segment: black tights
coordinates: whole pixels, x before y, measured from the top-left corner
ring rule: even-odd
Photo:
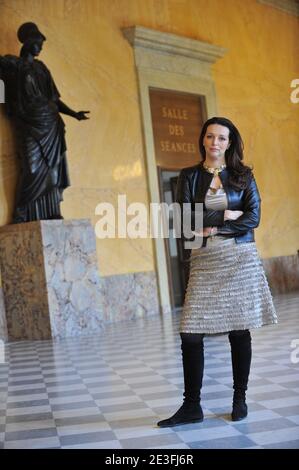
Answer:
[[[194,333],[180,333],[182,342],[181,347],[182,351],[185,387],[185,400],[190,401],[197,401],[200,397],[204,367],[204,344],[203,339],[206,334]],[[228,333],[231,349],[232,366],[233,376],[233,386],[236,393],[244,393],[247,389],[251,360],[251,336],[249,330],[235,330]]]
[[[182,343],[191,344],[196,344],[201,343],[201,342],[205,336],[205,334],[199,333],[180,333]],[[248,330],[233,330],[228,333],[229,339],[232,338],[238,337],[239,339],[250,336],[250,331]]]

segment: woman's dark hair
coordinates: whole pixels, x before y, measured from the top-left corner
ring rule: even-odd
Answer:
[[[203,158],[201,165],[205,161],[206,157],[205,147],[203,146],[203,142],[208,126],[212,124],[218,124],[227,127],[229,130],[229,137],[230,145],[225,154],[225,163],[229,173],[228,182],[231,186],[237,190],[245,189],[248,185],[252,176],[252,168],[243,164],[243,153],[244,145],[238,129],[234,125],[229,119],[222,117],[214,117],[209,119],[204,123],[199,140],[199,146],[200,152]]]

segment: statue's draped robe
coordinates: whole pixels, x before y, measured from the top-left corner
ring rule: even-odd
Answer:
[[[60,205],[63,190],[70,185],[67,166],[66,155],[65,126],[58,110],[58,102],[60,95],[49,71],[43,63],[36,59],[31,63],[21,58],[13,56],[5,56],[0,63],[5,85],[7,111],[15,120],[18,142],[18,149],[21,160],[21,172],[17,192],[14,216],[14,223],[36,220],[61,218]]]

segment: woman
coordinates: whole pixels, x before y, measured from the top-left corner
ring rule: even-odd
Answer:
[[[166,427],[203,421],[203,414],[200,401],[204,364],[204,352],[203,337],[210,334],[227,333],[230,340],[233,376],[233,405],[231,417],[233,421],[239,421],[247,416],[246,394],[251,362],[251,340],[250,329],[278,322],[270,290],[256,246],[254,236],[254,230],[260,223],[260,195],[251,169],[243,163],[243,142],[237,129],[230,120],[220,117],[210,118],[204,125],[199,140],[200,151],[204,159],[199,165],[182,170],[178,179],[177,200],[180,204],[187,203],[203,203],[203,229],[194,234],[202,237],[203,242],[201,247],[192,249],[191,254],[190,273],[180,325],[181,344],[185,386],[183,406],[170,418],[159,422],[157,426]]]

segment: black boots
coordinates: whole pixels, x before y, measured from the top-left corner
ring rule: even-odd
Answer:
[[[158,427],[171,427],[189,423],[202,422],[203,420],[203,414],[200,402],[200,395],[202,384],[204,365],[204,357],[203,334],[197,334],[181,333],[182,345],[181,344],[183,362],[184,380],[185,391],[184,392],[184,403],[173,416],[157,423]]]
[[[159,427],[171,427],[189,423],[203,422],[203,413],[200,403],[200,399],[204,367],[204,355],[203,334],[187,333],[181,333],[182,345],[181,344],[182,352],[185,390],[184,393],[184,403],[174,415],[157,423]],[[233,407],[231,417],[232,421],[238,421],[244,419],[247,415],[246,393],[250,369],[251,359],[251,336],[249,330],[239,330],[229,332],[229,339],[231,347],[231,351],[233,375],[233,386],[234,390]]]
[[[246,401],[245,391],[241,391],[237,390],[234,392],[233,401],[233,407],[232,411],[231,416],[232,421],[239,421],[243,419],[247,416],[248,411]]]
[[[167,419],[161,421],[156,424],[160,427],[172,427],[184,424],[200,422],[204,421],[203,420],[203,414],[202,409],[199,403],[195,403],[189,402],[184,401],[183,405],[179,409],[173,416]]]
[[[245,418],[248,412],[246,401],[246,393],[250,369],[252,351],[251,353],[251,336],[249,330],[241,331],[233,331],[229,333],[229,339],[231,347],[232,366],[233,374],[233,386],[234,390],[232,414],[231,415],[232,421],[239,421]]]

